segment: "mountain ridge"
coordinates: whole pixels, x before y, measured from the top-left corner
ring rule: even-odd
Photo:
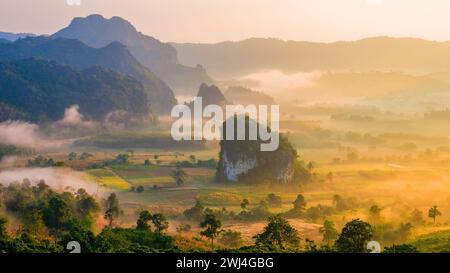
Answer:
[[[63,118],[66,109],[74,105],[78,105],[82,114],[96,120],[104,120],[108,114],[118,111],[125,111],[132,116],[146,116],[149,112],[145,90],[141,83],[129,76],[99,67],[91,67],[78,71],[69,66],[60,64],[55,61],[38,58],[30,58],[14,61],[8,61],[0,62],[0,121],[15,119],[19,118],[27,121],[40,122],[56,121]]]
[[[116,41],[125,45],[133,56],[142,64],[152,71],[174,89],[182,90],[179,92],[193,92],[193,89],[197,89],[200,84],[204,82],[209,83],[214,81],[206,74],[205,69],[197,64],[191,67],[179,64],[177,50],[168,43],[164,43],[153,37],[145,35],[137,30],[129,21],[117,16],[112,17],[108,19],[98,14],[94,14],[86,17],[80,17],[74,18],[68,26],[53,34],[52,37],[76,38],[91,47],[102,47],[112,42]]]
[[[99,66],[107,69],[111,69],[132,77],[139,81],[143,84],[149,99],[148,100],[151,107],[157,113],[167,114],[170,108],[176,104],[176,100],[172,91],[168,86],[148,69],[140,64],[128,51],[125,46],[117,42],[113,42],[102,48],[91,48],[80,41],[75,39],[45,37],[40,36],[21,39],[12,43],[0,44],[0,61],[12,61],[34,57],[39,57],[53,60],[61,64],[68,65],[80,70],[95,66]]]
[[[263,70],[278,70],[288,73],[335,70],[347,70],[368,71],[372,70],[387,71],[399,71],[415,73],[426,73],[450,69],[450,65],[446,60],[450,55],[450,41],[439,42],[415,38],[396,38],[385,36],[379,36],[352,41],[341,41],[329,43],[322,43],[302,41],[287,41],[271,38],[252,38],[235,42],[229,41],[213,44],[171,43],[177,50],[180,62],[187,65],[195,63],[202,63],[213,77],[236,77]]]

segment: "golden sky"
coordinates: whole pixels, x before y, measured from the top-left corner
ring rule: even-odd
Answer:
[[[73,17],[99,13],[109,18],[116,15],[128,19],[142,32],[164,41],[185,42],[217,42],[227,40],[239,40],[252,37],[274,37],[286,40],[332,41],[341,40],[354,40],[372,36],[386,35],[400,37],[416,37],[434,40],[450,40],[450,0],[81,0],[81,5],[68,5],[67,2],[79,0],[0,0],[0,31],[19,32],[31,32],[41,34],[53,33],[68,24]]]

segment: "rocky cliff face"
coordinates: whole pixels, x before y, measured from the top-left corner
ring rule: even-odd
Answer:
[[[289,183],[294,182],[296,174],[297,158],[297,152],[285,137],[280,136],[280,143],[279,147],[276,151],[270,152],[260,151],[260,145],[262,141],[258,140],[254,141],[244,140],[246,141],[222,140],[220,143],[221,151],[216,177],[216,182],[250,182],[254,183],[263,182]]]
[[[233,161],[228,159],[227,152],[228,151],[224,151],[222,155],[222,157],[223,173],[225,178],[230,181],[238,181],[240,175],[242,175],[246,173],[250,170],[256,167],[257,167],[257,163],[256,159],[252,158],[237,158],[239,159]]]

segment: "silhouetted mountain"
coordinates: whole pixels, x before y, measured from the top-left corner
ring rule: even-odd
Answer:
[[[126,111],[131,115],[136,116],[148,115],[149,111],[147,97],[141,83],[131,77],[109,70],[98,67],[94,67],[79,71],[67,66],[60,65],[53,61],[33,58],[12,62],[0,62],[0,120],[15,119],[19,118],[35,122],[55,121],[63,118],[65,109],[73,105],[78,105],[82,114],[94,119],[102,120],[110,113],[121,110]]]
[[[173,105],[177,104],[172,91],[163,81],[162,81],[148,69],[140,64],[129,52],[123,45],[117,42],[112,43],[102,48],[92,48],[75,39],[55,38],[39,36],[41,37],[20,39],[13,43],[5,44],[0,44],[0,61],[9,60],[18,60],[33,57],[39,57],[54,60],[59,63],[72,66],[77,69],[84,69],[95,66],[98,66],[109,69],[131,76],[142,83],[148,96],[148,101],[152,110],[158,113],[168,113]]]
[[[202,66],[189,67],[178,64],[177,51],[171,45],[161,42],[153,37],[147,36],[137,31],[131,23],[119,17],[114,17],[107,19],[100,15],[91,15],[84,18],[74,18],[69,26],[57,32],[52,36],[77,39],[92,47],[103,47],[111,43],[116,41],[124,44],[139,62],[146,66],[173,88],[185,90],[196,88],[200,83],[213,81],[208,76]]]
[[[258,105],[271,105],[275,104],[274,99],[270,96],[264,93],[252,90],[248,88],[240,86],[232,86],[227,89],[224,95],[230,101],[234,104],[251,105],[249,104]]]
[[[275,39],[265,39],[255,38],[237,42],[225,42],[214,44],[172,44],[177,50],[180,62],[186,65],[200,63],[207,67],[209,73],[215,77],[234,77],[244,75],[265,69],[277,69],[288,73],[295,72],[308,72],[320,70],[325,71],[345,70],[364,71],[397,71],[425,73],[446,70],[450,70],[450,42],[439,42],[410,38],[375,37],[357,41],[328,43],[321,43],[286,41]]]
[[[2,38],[0,38],[0,44],[3,43],[10,43],[10,41]]]
[[[203,107],[213,104],[216,105],[223,106],[227,104],[227,100],[226,99],[219,88],[217,86],[213,85],[208,86],[207,84],[203,83],[200,86],[198,93],[196,97],[201,97],[202,99],[202,103]],[[193,108],[193,101],[188,105]]]
[[[4,32],[0,32],[0,39],[4,39],[10,41],[14,41],[18,39],[29,37],[33,37],[37,35],[35,35],[30,33],[14,33]]]

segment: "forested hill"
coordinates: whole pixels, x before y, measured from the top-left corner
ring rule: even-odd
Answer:
[[[21,39],[13,43],[0,43],[0,61],[12,61],[24,59],[32,57],[38,57],[53,60],[61,64],[69,65],[76,69],[80,70],[95,66],[113,70],[130,76],[141,82],[147,95],[150,107],[157,113],[167,114],[169,110],[176,102],[173,92],[168,86],[148,69],[139,63],[121,43],[114,42],[102,48],[92,48],[75,39],[53,38],[40,36]]]
[[[11,62],[0,62],[0,121],[11,119],[23,119],[36,122],[54,121],[63,118],[65,109],[73,105],[79,105],[81,113],[91,118],[98,120],[104,119],[107,114],[119,110],[123,110],[133,115],[147,115],[149,110],[147,98],[143,85],[131,77],[99,67],[94,67],[78,71],[68,66],[61,65],[53,61],[32,58]]]

